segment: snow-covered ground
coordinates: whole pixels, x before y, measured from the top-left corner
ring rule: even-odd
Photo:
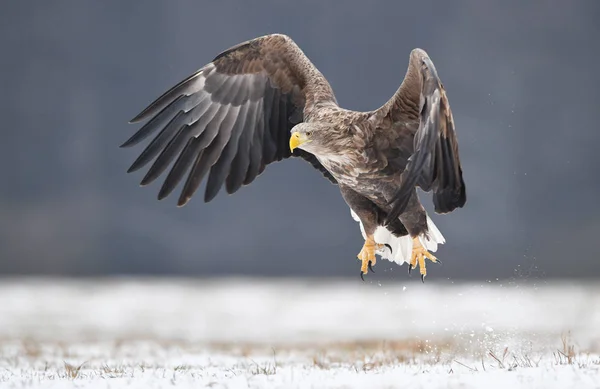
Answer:
[[[154,388],[159,387],[276,388],[600,388],[600,284],[570,281],[559,284],[445,284],[431,280],[424,285],[414,278],[403,281],[362,282],[358,280],[268,280],[227,279],[215,280],[156,279],[71,280],[61,279],[10,279],[0,280],[0,388]]]

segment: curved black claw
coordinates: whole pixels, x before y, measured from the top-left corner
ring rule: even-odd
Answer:
[[[360,277],[364,283],[364,280],[365,282],[362,270],[360,272]]]
[[[421,275],[422,284],[423,282],[424,284],[425,275]]]
[[[442,262],[438,259],[435,260],[437,261],[433,263],[435,263],[441,265],[442,265]]]
[[[375,273],[372,267],[372,263],[370,260],[368,263],[368,269],[373,273]]]
[[[412,266],[409,262],[408,267],[408,274],[410,275],[412,270]]]
[[[391,254],[393,254],[393,252],[392,248],[389,244],[385,244],[386,247],[389,248]]]

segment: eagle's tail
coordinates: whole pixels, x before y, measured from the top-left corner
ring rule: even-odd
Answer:
[[[405,262],[409,263],[412,251],[412,240],[409,235],[398,237],[393,234],[385,226],[378,226],[374,234],[374,239],[376,243],[383,244],[387,246],[377,252],[381,257],[390,261],[395,262],[401,265]],[[424,248],[431,252],[437,251],[438,244],[445,244],[445,238],[427,214],[428,236],[422,235],[419,238]],[[363,225],[357,215],[351,210],[353,219],[359,222],[362,235],[366,239]]]

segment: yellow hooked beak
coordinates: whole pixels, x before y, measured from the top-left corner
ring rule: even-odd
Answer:
[[[298,132],[293,132],[291,135],[290,141],[289,143],[290,147],[290,151],[294,152],[293,151],[293,150],[301,145],[310,141],[306,134],[302,134]]]

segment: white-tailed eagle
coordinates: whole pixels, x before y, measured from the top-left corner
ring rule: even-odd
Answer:
[[[338,187],[360,228],[365,241],[358,257],[362,262],[361,277],[376,263],[376,254],[400,264],[407,262],[410,270],[419,265],[422,281],[426,274],[425,258],[438,262],[429,251],[435,252],[444,239],[419,201],[416,188],[433,192],[435,213],[448,213],[465,204],[466,194],[453,118],[444,88],[429,56],[421,49],[412,49],[405,78],[392,98],[378,109],[367,112],[356,112],[339,107],[329,83],[291,38],[279,33],[256,38],[232,47],[159,97],[130,122],[148,121],[121,146],[129,147],[158,132],[127,171],[133,172],[153,162],[140,184],[145,185],[154,181],[172,164],[157,197],[163,200],[186,175],[178,206],[186,204],[197,190],[203,179],[207,177],[204,202],[212,201],[223,185],[229,195],[254,181],[270,163],[291,157],[302,157]]]

